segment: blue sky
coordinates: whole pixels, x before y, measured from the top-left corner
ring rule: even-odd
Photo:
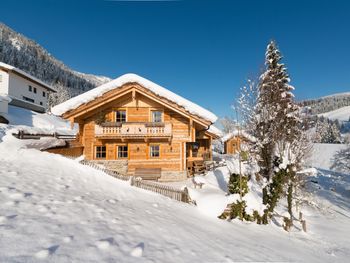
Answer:
[[[262,1],[206,0],[159,1],[47,0],[1,0],[0,20],[15,30],[36,41],[47,49],[50,53],[70,67],[81,72],[103,75],[113,78],[125,73],[132,72],[145,77],[211,110],[220,116],[233,115],[230,106],[247,78],[257,76],[263,66],[265,49],[269,39],[276,39],[289,70],[297,99],[313,98],[333,93],[350,91],[350,1],[297,1],[274,1],[266,0]]]

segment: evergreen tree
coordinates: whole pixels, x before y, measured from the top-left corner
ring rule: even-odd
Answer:
[[[265,72],[261,75],[258,87],[258,93],[256,109],[256,114],[254,119],[257,142],[257,151],[259,158],[259,162],[261,169],[261,175],[268,179],[268,183],[264,190],[264,201],[268,205],[267,213],[272,212],[278,201],[284,193],[288,195],[288,200],[292,200],[293,196],[293,189],[297,183],[296,170],[300,167],[305,148],[300,143],[306,141],[306,137],[303,137],[303,125],[300,118],[300,108],[294,101],[294,96],[291,92],[295,89],[289,84],[290,80],[286,69],[283,63],[281,63],[282,56],[275,42],[271,41],[267,47],[265,63]],[[288,209],[292,220],[292,202],[288,202]]]
[[[289,84],[290,80],[284,64],[280,63],[282,57],[274,41],[271,41],[267,47],[265,64],[266,66],[265,72],[261,75],[258,90],[258,94],[255,121],[255,129],[259,144],[260,165],[262,169],[262,175],[269,179],[272,177],[274,169],[274,160],[276,156],[283,159],[286,150],[288,150],[288,146],[300,137],[301,132],[300,128],[299,107],[294,101],[294,97],[292,93],[293,87]]]

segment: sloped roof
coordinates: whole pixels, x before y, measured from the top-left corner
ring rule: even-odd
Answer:
[[[180,106],[184,107],[186,111],[190,113],[198,116],[213,123],[217,120],[217,116],[211,112],[196,104],[182,97],[159,85],[151,81],[140,76],[135,74],[130,73],[121,76],[111,81],[86,92],[68,100],[52,108],[52,113],[59,116],[69,111],[77,108],[82,105],[92,101],[97,98],[100,97],[107,92],[118,88],[128,83],[137,83],[159,96],[163,97],[172,102]]]
[[[222,137],[223,136],[223,132],[215,126],[213,125],[212,124],[208,130],[208,132],[209,132],[218,136],[218,137]]]
[[[56,92],[56,91],[53,87],[46,83],[31,75],[11,65],[1,62],[0,63],[0,68],[3,68],[16,73],[21,76],[29,79],[46,88],[51,91]]]
[[[239,135],[243,137],[252,142],[255,142],[256,140],[257,139],[253,136],[249,134],[243,130],[240,131],[236,130],[235,131],[228,133],[224,136],[222,137],[222,141],[224,142],[230,139],[235,136],[239,136]]]

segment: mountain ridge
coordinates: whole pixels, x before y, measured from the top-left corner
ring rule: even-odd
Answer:
[[[18,68],[51,85],[57,90],[57,94],[51,94],[49,102],[50,106],[58,104],[72,97],[110,81],[111,79],[107,77],[83,73],[72,69],[66,65],[61,61],[52,55],[43,47],[35,41],[12,29],[3,23],[0,22],[0,61]]]

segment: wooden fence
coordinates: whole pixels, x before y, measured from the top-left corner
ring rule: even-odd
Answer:
[[[80,163],[101,171],[117,179],[125,181],[131,180],[130,181],[131,186],[137,187],[146,190],[151,191],[181,202],[189,203],[193,203],[190,198],[187,188],[180,190],[167,185],[151,181],[143,180],[139,177],[135,178],[134,176],[128,176],[122,175],[116,172],[105,168],[101,165],[96,164],[90,161],[82,160]]]
[[[76,137],[76,135],[71,135],[54,133],[50,133],[36,134],[24,132],[23,130],[19,130],[18,133],[13,133],[12,135],[17,138],[20,139],[39,139],[43,137],[53,137],[59,139],[75,139]]]
[[[130,180],[131,177],[129,176],[122,175],[115,171],[114,171],[107,169],[101,165],[96,164],[90,161],[84,160],[80,161],[81,164],[89,166],[97,170],[99,170],[113,177],[121,180],[126,181]]]
[[[171,198],[181,202],[190,203],[190,199],[188,191],[186,186],[184,190],[180,190],[167,185],[162,184],[151,181],[142,180],[139,176],[138,178],[132,177],[131,181],[131,185],[132,185],[139,188],[157,193]]]

